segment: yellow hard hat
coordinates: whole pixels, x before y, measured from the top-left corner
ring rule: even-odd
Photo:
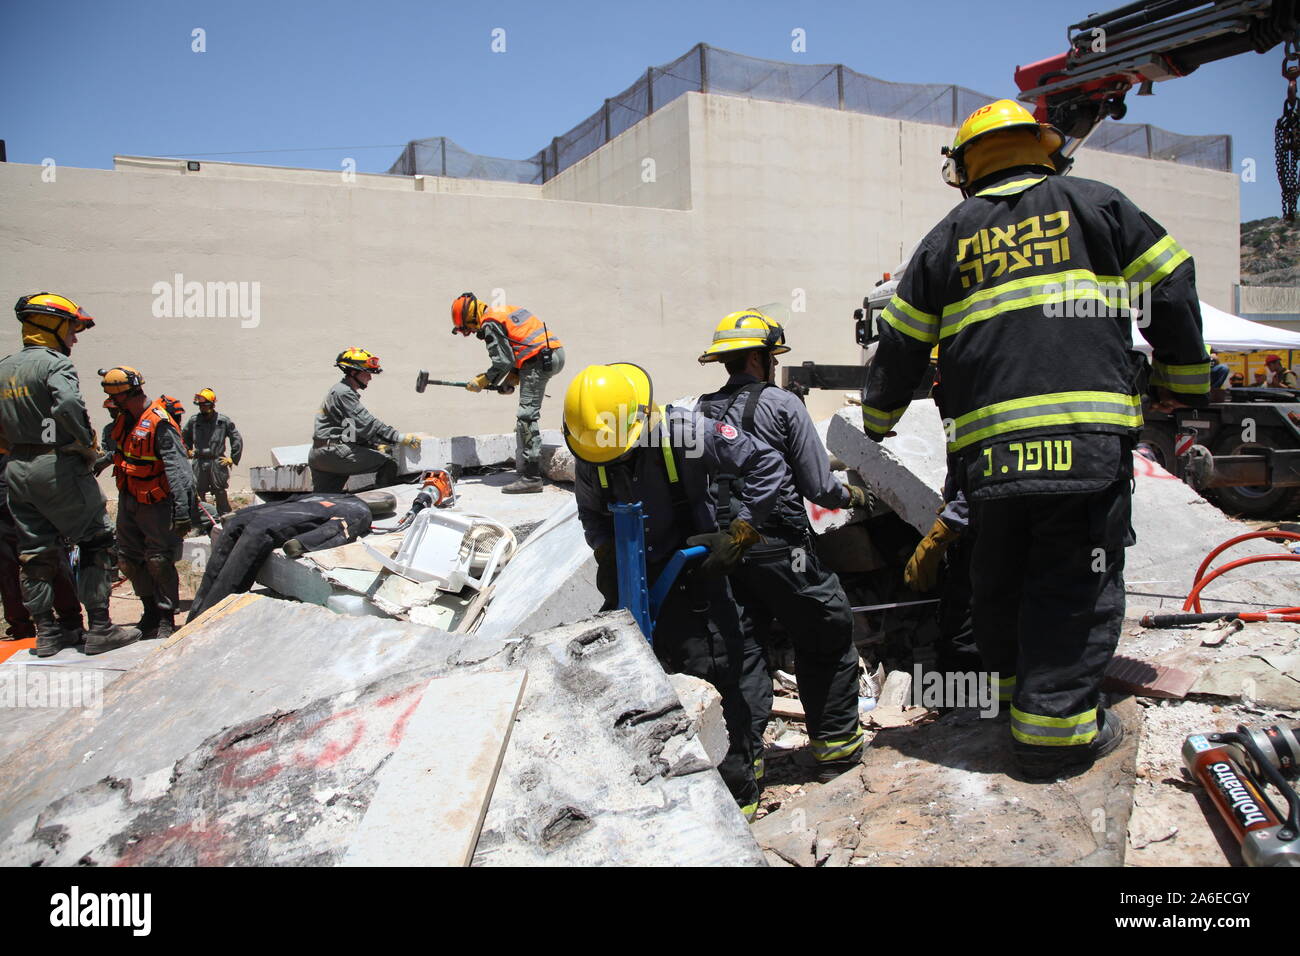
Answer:
[[[197,405],[207,403],[216,404],[216,393],[210,388],[201,388],[194,396],[194,404]]]
[[[637,443],[653,415],[652,388],[648,373],[629,362],[607,365],[592,365],[581,371],[570,383],[566,391],[564,406],[563,433],[569,448],[578,459],[595,464],[603,464],[620,457]]]
[[[1011,99],[1002,99],[976,109],[963,122],[958,130],[950,150],[958,152],[980,137],[995,131],[1018,127],[1027,127],[1038,131],[1044,148],[1049,155],[1059,149],[1063,143],[1063,136],[1055,127],[1045,123],[1039,123],[1023,105]]]
[[[712,345],[697,359],[701,364],[725,360],[730,354],[752,349],[768,349],[772,355],[783,354],[791,350],[784,344],[784,331],[780,323],[755,309],[747,309],[728,314],[717,326],[713,334]]]
[[[128,366],[119,366],[106,370],[102,369],[98,370],[103,390],[109,395],[116,395],[140,389],[144,383],[143,375],[137,370]]]
[[[1043,150],[1050,159],[1052,168],[1063,173],[1070,163],[1059,153],[1064,144],[1064,137],[1056,127],[1046,123],[1039,123],[1023,105],[1011,99],[1002,99],[976,109],[963,122],[958,129],[952,145],[943,147],[941,151],[946,158],[942,170],[942,177],[947,184],[959,188],[966,186],[968,181],[963,155],[966,149],[981,138],[991,133],[1020,128],[1034,131]]]
[[[382,372],[378,356],[373,354],[362,348],[353,347],[345,350],[337,356],[335,364],[340,370],[347,371],[369,372],[377,374]]]

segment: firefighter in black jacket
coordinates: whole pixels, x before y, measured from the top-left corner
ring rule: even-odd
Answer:
[[[777,506],[757,529],[762,536],[730,576],[747,642],[741,683],[751,708],[751,730],[756,778],[763,777],[763,732],[771,715],[773,694],[764,651],[773,620],[781,622],[794,646],[799,694],[807,715],[807,726],[817,779],[828,781],[861,761],[864,740],[858,714],[859,655],[853,642],[853,619],[849,601],[837,576],[822,566],[816,552],[804,499],[829,509],[868,505],[869,492],[840,483],[831,472],[828,456],[805,406],[797,396],[772,384],[778,355],[788,352],[782,325],[759,310],[745,309],[726,316],[716,328],[711,345],[699,358],[700,364],[722,362],[730,376],[721,390],[701,397],[696,408],[707,417],[728,423],[768,444],[782,456],[787,466]],[[720,525],[730,521],[743,475],[720,475],[716,486]]]
[[[976,637],[987,668],[998,673],[1003,700],[1010,699],[1013,747],[1023,774],[1032,779],[1050,778],[1072,766],[1086,765],[1117,747],[1124,728],[1100,704],[1100,683],[1118,640],[1124,610],[1123,549],[1135,542],[1130,523],[1132,448],[1142,421],[1140,389],[1144,362],[1132,349],[1130,309],[1154,353],[1149,383],[1156,408],[1206,404],[1210,378],[1190,255],[1164,229],[1115,189],[1094,181],[1063,177],[1062,136],[1013,101],[1003,100],[978,109],[962,123],[944,166],[944,179],[966,196],[919,244],[880,323],[880,343],[863,391],[864,429],[870,438],[882,440],[902,415],[938,344],[949,451],[960,464],[960,487],[971,504],[973,609]]]

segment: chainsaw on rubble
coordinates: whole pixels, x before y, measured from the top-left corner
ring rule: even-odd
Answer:
[[[411,507],[393,531],[401,531],[409,527],[420,512],[430,507],[447,507],[455,502],[454,483],[449,472],[440,469],[425,472],[420,481],[421,491],[417,495]]]
[[[1235,732],[1189,735],[1181,750],[1188,772],[1199,781],[1241,845],[1242,855],[1248,867],[1300,866],[1300,798],[1293,783],[1300,777],[1300,724],[1290,727],[1279,725],[1253,730],[1240,724]],[[1284,815],[1270,799],[1262,781],[1268,781],[1286,801],[1287,811]]]
[[[443,380],[431,378],[428,370],[421,369],[417,376],[416,391],[423,394],[428,386],[433,385],[464,388],[470,383],[466,381]],[[516,386],[503,384],[493,385],[489,384],[483,387],[487,391],[494,391],[508,395],[514,392]]]

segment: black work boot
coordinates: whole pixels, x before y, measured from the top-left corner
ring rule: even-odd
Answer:
[[[1096,761],[1113,752],[1124,739],[1125,731],[1121,720],[1111,712],[1098,707],[1098,732],[1089,744],[1056,748],[1029,745],[1016,742],[1013,749],[1016,760],[1022,774],[1027,780],[1035,782],[1051,780],[1070,771],[1091,766]]]
[[[143,601],[143,613],[141,619],[135,624],[135,628],[140,631],[140,639],[145,640],[152,639],[158,636],[158,632],[161,615],[151,597],[145,597]]]
[[[501,489],[503,494],[539,493],[543,490],[544,484],[538,463],[533,462],[524,464],[523,468],[518,474],[517,480]]]
[[[58,622],[67,640],[69,647],[83,644],[85,640],[85,630],[82,618],[79,614],[76,618],[58,618]]]
[[[165,640],[171,636],[175,630],[174,616],[170,613],[159,613],[159,619],[153,637],[161,640]]]
[[[87,610],[90,627],[86,634],[85,654],[93,655],[135,643],[140,637],[140,631],[133,627],[123,627],[112,624],[108,607]]]
[[[37,643],[33,653],[42,658],[53,656],[64,648],[73,644],[55,618],[53,614],[48,612],[34,617]]]

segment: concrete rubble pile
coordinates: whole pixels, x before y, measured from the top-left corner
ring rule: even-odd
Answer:
[[[1214,545],[1245,530],[1156,466],[1139,462],[1133,515],[1139,543],[1128,551],[1129,618],[1119,650],[1137,670],[1135,695],[1117,705],[1133,734],[1092,772],[1045,787],[1016,779],[1004,719],[983,719],[973,709],[934,711],[914,698],[909,670],[879,668],[863,681],[863,722],[871,741],[862,766],[823,786],[800,778],[790,748],[806,744],[794,679],[780,669],[765,796],[757,823],[747,826],[714,769],[728,746],[717,693],[699,680],[666,675],[627,613],[596,614],[601,603],[571,490],[559,483],[536,495],[502,496],[513,435],[428,440],[402,473],[447,467],[459,474],[451,517],[488,522],[513,538],[508,559],[491,580],[456,594],[391,570],[405,535],[383,520],[366,539],[293,559],[276,550],[261,568],[255,593],[228,597],[161,646],[143,643],[94,659],[66,651],[48,660],[11,659],[0,666],[9,685],[59,674],[102,692],[100,712],[9,708],[0,715],[0,861],[10,864],[508,864],[793,865],[1230,863],[1178,765],[1185,735],[1300,714],[1300,627],[1281,624],[1155,630],[1136,624],[1143,610],[1178,610],[1200,560]],[[877,548],[873,535],[888,521],[904,544],[929,528],[939,506],[946,459],[938,414],[919,402],[883,446],[864,438],[857,409],[848,408],[818,426],[834,459],[872,487],[882,502],[871,512],[810,512],[823,558],[844,572],[900,579],[898,541]],[[1261,565],[1211,583],[1204,596],[1207,609],[1300,603],[1286,565]],[[305,448],[277,449],[271,484],[289,485]],[[903,617],[884,615],[858,635],[868,657],[878,657],[880,631]],[[404,515],[419,488],[405,483],[386,490]],[[572,459],[554,447],[545,458],[572,481]],[[1257,539],[1231,555],[1275,553],[1279,546]],[[190,540],[186,556],[202,565],[205,542]]]
[[[478,714],[477,697],[421,722],[419,701],[445,679],[487,674],[516,675],[523,687],[473,856],[474,865],[539,864],[754,865],[763,858],[714,767],[726,749],[719,702],[707,685],[667,678],[629,615],[620,611],[509,639],[461,636],[400,621],[343,617],[316,607],[249,594],[231,596],[108,685],[101,715],[93,720],[68,712],[0,760],[0,860],[9,865],[138,864],[306,864],[419,862],[420,849],[376,846],[384,831],[366,822],[393,802],[382,768],[402,762],[405,749],[445,750]],[[463,819],[439,798],[448,782],[485,772],[481,762],[471,761],[425,774],[397,793],[402,807],[432,834]]]

